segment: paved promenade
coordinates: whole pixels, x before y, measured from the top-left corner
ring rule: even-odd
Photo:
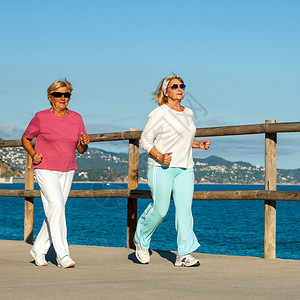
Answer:
[[[141,265],[136,261],[133,250],[124,248],[111,248],[88,246],[70,246],[72,258],[76,261],[77,267],[70,269],[61,269],[56,266],[53,252],[48,257],[50,261],[48,267],[35,267],[29,252],[31,246],[21,241],[0,241],[0,299],[119,299],[232,299],[300,299],[300,261],[282,260],[266,260],[259,258],[207,255],[203,254],[194,254],[201,262],[201,266],[194,268],[178,268],[173,266],[176,254],[169,252],[152,250],[151,261],[150,265]]]

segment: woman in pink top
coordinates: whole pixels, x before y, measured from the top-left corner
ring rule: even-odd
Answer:
[[[63,268],[74,267],[75,263],[71,258],[69,254],[69,249],[67,241],[67,232],[65,214],[65,205],[70,191],[74,173],[77,168],[76,159],[76,150],[82,154],[88,149],[89,137],[86,132],[82,118],[78,113],[72,111],[67,108],[73,88],[70,82],[66,80],[56,81],[49,86],[47,93],[51,108],[37,113],[31,121],[22,137],[23,146],[32,158],[32,166],[35,170],[36,179],[40,187],[45,214],[45,219],[41,229],[30,252],[37,266],[46,266],[47,262],[45,256],[48,251],[51,244],[52,243],[56,253],[58,266]],[[32,138],[36,138],[35,149],[31,143]]]

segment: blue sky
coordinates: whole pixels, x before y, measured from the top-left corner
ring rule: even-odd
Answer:
[[[69,108],[78,112],[83,116],[88,133],[127,131],[130,127],[143,129],[150,111],[157,106],[151,99],[151,95],[162,78],[174,72],[183,78],[186,84],[188,96],[183,100],[183,104],[197,109],[196,127],[208,127],[263,123],[267,119],[274,119],[278,122],[299,122],[300,76],[300,0],[267,0],[155,1],[34,1],[0,0],[0,36],[1,40],[0,55],[0,86],[1,108],[0,137],[7,139],[19,139],[35,112],[49,108],[45,90],[54,80],[66,77],[75,86]],[[232,161],[242,160],[257,164],[264,165],[264,135],[251,135],[213,138],[210,151],[197,151],[194,156],[203,157],[218,155]],[[300,168],[299,152],[300,144],[300,133],[292,134],[279,134],[278,139],[278,168]],[[127,142],[92,144],[112,151],[126,150]]]

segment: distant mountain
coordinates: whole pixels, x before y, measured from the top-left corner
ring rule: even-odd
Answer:
[[[11,166],[7,163],[0,159],[0,176],[1,178],[6,177],[23,177],[23,173]]]
[[[78,167],[83,168],[89,169],[97,167],[106,166],[110,166],[116,164],[128,163],[128,153],[120,153],[104,151],[104,150],[96,148],[89,148],[87,152],[83,155],[77,154],[77,161]],[[210,156],[202,159],[198,158],[194,158],[194,163],[201,163],[206,164],[212,166],[217,166],[215,165],[224,166],[230,169],[234,165],[238,165],[244,167],[255,167],[247,162],[240,161],[232,162],[228,161],[223,158],[216,156]],[[139,157],[139,165],[144,168],[147,164],[148,154],[144,152],[142,152]]]
[[[264,168],[242,161],[231,162],[217,156],[210,156],[204,159],[194,158],[195,166],[195,181],[198,183],[221,183],[260,184],[264,184]],[[78,171],[75,176],[75,180],[101,181],[108,182],[127,182],[128,168],[128,153],[120,153],[110,152],[95,148],[89,148],[85,154],[77,156]],[[278,183],[287,183],[296,184],[300,182],[300,169],[296,170],[290,170],[287,172],[282,172],[285,170],[278,170]],[[139,182],[145,182],[147,177],[147,163],[148,153],[142,152],[139,157]]]
[[[260,184],[264,184],[264,169],[258,166],[254,166],[247,162],[241,161],[232,162],[217,156],[211,156],[202,159],[198,158],[194,158],[195,166],[195,181],[198,183],[229,183],[252,184],[256,183]],[[76,154],[78,168],[74,179],[77,181],[90,181],[113,182],[128,182],[128,153],[122,153],[111,152],[96,148],[89,147],[88,151],[82,155]],[[25,152],[23,148],[0,148],[0,158],[15,169],[24,170],[25,156]],[[300,169],[292,170],[287,170],[277,169],[277,179],[279,184],[300,184]],[[145,182],[147,177],[147,163],[148,153],[141,151],[139,158],[139,182]]]
[[[24,148],[20,147],[12,147],[8,148],[0,148],[0,158],[8,164],[16,169],[21,170],[25,170],[25,152]]]
[[[195,162],[199,162],[206,163],[209,165],[214,166],[218,165],[221,166],[225,166],[229,168],[231,168],[234,164],[245,167],[254,167],[250,163],[241,161],[232,162],[228,161],[223,158],[216,156],[213,155],[203,159],[195,158],[194,159]]]

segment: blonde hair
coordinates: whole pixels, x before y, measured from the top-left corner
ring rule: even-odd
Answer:
[[[52,93],[59,88],[64,87],[66,87],[70,93],[73,91],[73,87],[71,83],[67,81],[66,77],[65,79],[61,80],[58,80],[54,82],[48,87],[47,92],[47,94],[48,98],[51,94]]]
[[[166,95],[165,96],[162,88],[165,80],[166,78],[169,82],[168,83],[167,89],[169,85],[169,84],[173,79],[177,79],[183,83],[184,83],[182,78],[181,78],[175,74],[170,75],[172,76],[168,76],[162,79],[157,88],[155,92],[152,93],[153,96],[152,100],[155,100],[159,106],[160,106],[168,102],[168,98]]]

